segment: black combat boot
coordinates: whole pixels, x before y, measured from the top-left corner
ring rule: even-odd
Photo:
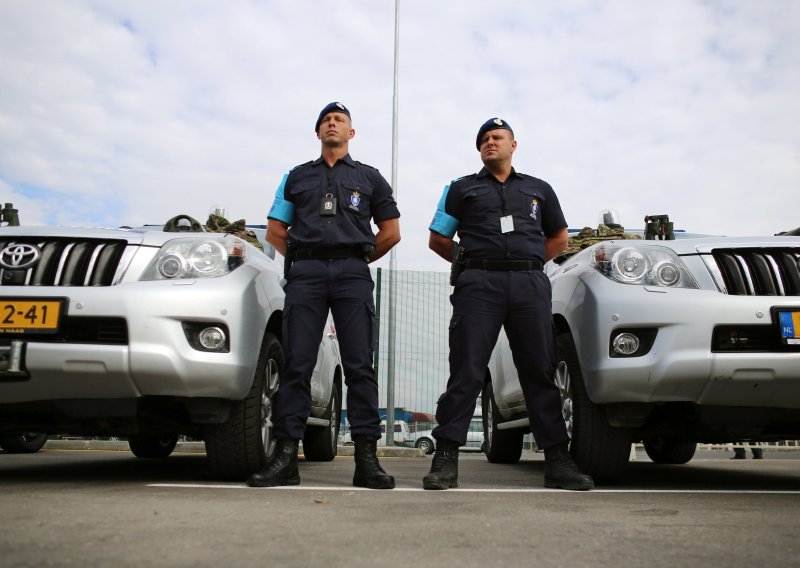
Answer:
[[[594,488],[594,483],[591,477],[581,472],[569,453],[567,441],[548,448],[544,448],[545,462],[544,486],[550,488],[560,488],[570,490],[586,491]]]
[[[269,487],[295,485],[300,485],[300,480],[297,462],[299,440],[279,439],[272,457],[265,467],[260,471],[249,476],[246,482],[248,486],[259,487]]]
[[[394,478],[386,473],[380,465],[377,456],[377,439],[364,435],[354,435],[352,438],[355,445],[355,471],[352,484],[356,487],[364,487],[372,489],[392,489],[396,486]]]
[[[423,488],[426,490],[442,490],[458,487],[458,465],[459,443],[448,440],[440,439],[437,441],[436,448],[430,471],[423,479]]]

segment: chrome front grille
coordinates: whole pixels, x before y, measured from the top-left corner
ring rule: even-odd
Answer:
[[[117,240],[75,238],[29,238],[0,239],[0,259],[3,265],[0,269],[0,286],[108,286],[113,283],[116,270],[126,248],[127,240]],[[15,268],[11,254],[2,254],[5,249],[20,245],[33,245],[39,250],[38,259],[30,266]]]
[[[732,295],[767,296],[800,296],[800,248],[781,247],[773,248],[716,249],[712,253],[722,281],[718,283],[725,293]]]

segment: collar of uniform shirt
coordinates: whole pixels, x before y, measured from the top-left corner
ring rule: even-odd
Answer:
[[[491,177],[500,183],[494,175],[484,166],[476,176],[478,178]],[[520,174],[518,174],[512,166],[511,173],[509,174],[509,178],[514,177],[521,178]]]
[[[355,162],[350,156],[348,152],[344,157],[339,159],[336,163],[342,162],[352,167],[355,167]],[[324,159],[321,155],[320,157],[313,161],[311,165],[318,165],[321,163],[325,163]]]

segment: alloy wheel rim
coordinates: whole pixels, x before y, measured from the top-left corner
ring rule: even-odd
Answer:
[[[558,365],[555,376],[555,381],[561,397],[561,408],[569,437],[572,439],[574,414],[573,413],[573,403],[571,391],[571,379],[568,367],[565,361],[561,361]]]
[[[277,390],[279,379],[278,365],[274,359],[269,359],[267,364],[265,380],[261,395],[261,428],[262,446],[266,457],[270,457],[274,451],[275,443],[273,432],[274,431],[272,398]]]

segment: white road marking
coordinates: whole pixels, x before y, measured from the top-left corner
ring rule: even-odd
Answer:
[[[441,491],[426,491],[428,494],[461,492],[468,493],[567,493],[571,494],[624,493],[682,494],[753,494],[800,495],[800,490],[793,491],[787,490],[712,490],[690,489],[686,490],[678,489],[596,489],[589,491],[568,491],[560,489],[538,488],[521,488],[517,489],[495,488],[472,489],[468,488],[457,488]],[[375,490],[357,487],[329,486],[286,486],[262,488],[255,488],[242,484],[151,483],[146,486],[158,488],[199,489],[260,489],[292,491],[336,491],[340,492],[367,491],[378,491],[383,493],[400,492],[423,492],[423,488],[403,487],[398,487],[392,490]]]

